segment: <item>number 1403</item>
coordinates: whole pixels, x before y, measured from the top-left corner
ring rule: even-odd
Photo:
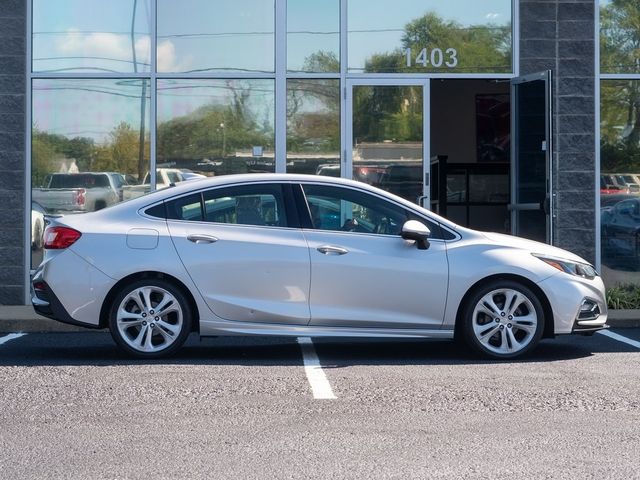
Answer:
[[[406,63],[407,68],[416,65],[422,65],[423,67],[432,66],[438,68],[442,67],[443,65],[449,68],[453,68],[457,66],[458,62],[457,55],[457,50],[454,48],[447,48],[443,53],[443,50],[439,48],[434,48],[429,51],[425,48],[422,49],[414,59],[411,47],[410,48],[405,49]]]

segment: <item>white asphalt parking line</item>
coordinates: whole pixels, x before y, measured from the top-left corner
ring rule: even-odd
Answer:
[[[597,333],[627,344],[639,349],[640,349],[640,342],[615,333],[608,330],[601,330],[597,332]]]
[[[313,344],[311,338],[307,337],[298,337],[297,340],[301,348],[306,375],[310,385],[315,399],[336,399],[329,382],[323,370]]]
[[[23,336],[27,334],[24,333],[13,333],[0,338],[0,345],[4,344],[10,341]]]

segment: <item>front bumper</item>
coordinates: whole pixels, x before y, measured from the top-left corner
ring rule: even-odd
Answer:
[[[538,284],[548,298],[553,313],[554,321],[554,334],[566,334],[575,333],[588,334],[606,328],[607,317],[608,313],[604,285],[600,277],[588,279],[560,273],[548,278]],[[582,309],[586,301],[597,307],[597,311],[589,313]]]

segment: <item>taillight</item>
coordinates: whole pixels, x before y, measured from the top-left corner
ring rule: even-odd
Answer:
[[[83,188],[79,188],[81,189],[76,190],[73,195],[73,200],[76,205],[80,206],[84,206],[86,197],[85,198],[86,190]]]
[[[57,226],[53,227],[47,227],[44,234],[44,249],[63,249],[67,248],[77,241],[82,235],[79,231],[68,227]]]

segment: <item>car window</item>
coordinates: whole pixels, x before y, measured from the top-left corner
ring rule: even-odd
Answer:
[[[201,194],[197,193],[166,202],[166,218],[174,220],[198,221],[202,221],[202,209]]]
[[[247,185],[214,189],[204,192],[204,221],[233,224],[263,226],[288,226],[284,208],[284,201],[280,185],[264,184]]]
[[[168,171],[170,172],[166,172],[167,179],[168,179],[170,183],[177,183],[181,181],[182,179],[178,172],[172,172]]]
[[[408,220],[414,219],[426,224],[432,232],[432,238],[441,238],[439,225],[419,217],[408,210],[374,195],[352,189],[322,185],[302,185],[306,197],[314,229],[336,231],[344,231],[388,235],[400,235],[403,224]]]
[[[115,175],[111,175],[111,177],[116,188],[119,188],[123,186],[124,184],[123,178],[119,175],[117,174],[113,174]]]
[[[637,200],[626,200],[618,203],[615,206],[616,213],[622,215],[636,216],[640,215],[640,208],[639,210],[640,205]]]

